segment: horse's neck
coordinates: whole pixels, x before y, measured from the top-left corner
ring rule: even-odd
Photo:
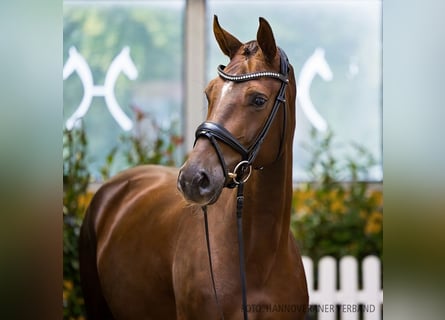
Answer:
[[[105,77],[105,81],[104,83],[105,87],[107,87],[112,88],[116,82],[121,72],[124,72],[128,77],[127,68],[127,67],[125,63],[128,57],[124,55],[121,53],[112,61]]]
[[[80,55],[80,54],[76,53],[72,55],[71,54],[70,59],[74,59],[72,61],[73,65],[73,69],[68,75],[68,71],[65,78],[67,78],[72,72],[76,71],[81,79],[84,89],[90,89],[93,85],[93,77],[90,69],[88,64],[84,58]]]
[[[290,220],[290,215],[292,191],[292,169],[291,165],[292,159],[290,154],[290,157],[283,157],[279,159],[272,165],[263,169],[262,171],[256,171],[251,180],[246,183],[245,190],[245,198],[243,214],[243,222],[245,234],[246,248],[247,257],[257,257],[261,259],[267,256],[273,257],[279,250],[283,250],[287,249]]]
[[[313,66],[315,65],[309,62],[311,62],[312,61],[307,61],[300,73],[299,81],[298,82],[299,88],[301,94],[301,91],[308,92],[308,89],[313,79],[318,72]]]
[[[110,65],[106,75],[105,78],[104,85],[107,86],[107,85],[110,86],[116,82],[119,75],[121,71],[120,62],[118,58],[115,58]]]

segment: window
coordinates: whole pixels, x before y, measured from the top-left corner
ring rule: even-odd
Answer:
[[[182,134],[181,115],[182,111],[183,33],[183,14],[185,1],[64,1],[64,119],[67,129],[79,125],[81,120],[88,138],[88,151],[91,172],[96,179],[100,179],[100,167],[104,165],[105,157],[120,143],[120,137],[125,134],[142,128],[135,128],[137,117],[143,114],[149,120],[139,124],[148,133],[155,134],[155,125]],[[115,154],[115,161],[111,174],[121,170],[126,166],[122,152]],[[178,150],[178,166],[184,151]]]
[[[195,127],[203,120],[204,104],[203,91],[205,86],[199,77],[205,73],[207,81],[216,76],[216,65],[227,64],[227,58],[220,52],[211,30],[213,15],[217,14],[222,26],[243,41],[253,40],[258,26],[258,17],[264,16],[271,24],[278,45],[285,50],[295,70],[297,81],[297,125],[294,141],[294,181],[306,181],[309,177],[306,168],[311,155],[301,146],[310,142],[310,132],[314,129],[320,131],[331,129],[339,143],[346,145],[354,142],[368,149],[379,164],[369,172],[367,180],[382,181],[382,141],[381,0],[340,0],[336,1],[318,0],[309,1],[297,0],[257,1],[233,0],[105,1],[65,0],[64,7],[64,120],[68,128],[81,118],[89,139],[90,169],[96,178],[100,178],[100,168],[106,156],[121,143],[120,136],[132,131],[138,114],[143,113],[151,120],[144,124],[144,131],[154,133],[153,126],[160,126],[188,139],[175,153],[176,165],[180,165],[186,152],[191,148]],[[124,156],[118,152],[111,175],[125,168]],[[200,58],[186,50],[192,47],[200,48],[205,41],[207,52]],[[197,34],[196,28],[201,29],[202,23],[187,29],[186,22],[205,21],[205,37]],[[192,70],[198,79],[184,81],[187,70]],[[335,150],[339,156],[345,151]]]

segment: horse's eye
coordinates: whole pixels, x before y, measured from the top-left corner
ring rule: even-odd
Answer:
[[[255,107],[262,107],[267,101],[267,99],[262,96],[256,96],[254,97],[252,102]]]

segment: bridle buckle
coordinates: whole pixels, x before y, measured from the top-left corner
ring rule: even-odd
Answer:
[[[233,171],[234,172],[228,172],[228,177],[232,179],[235,184],[238,185],[247,182],[250,177],[252,172],[252,167],[248,160],[243,160],[236,165]],[[248,170],[246,175],[246,172],[247,168]]]

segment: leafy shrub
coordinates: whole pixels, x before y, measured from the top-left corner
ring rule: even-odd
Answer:
[[[333,144],[334,136],[331,132],[322,137],[313,131],[311,137],[311,147],[307,147],[312,157],[308,167],[313,182],[301,184],[294,191],[291,227],[303,254],[311,257],[316,261],[323,256],[328,255],[338,258],[345,255],[352,255],[360,259],[368,255],[373,254],[382,258],[382,237],[383,201],[381,189],[362,179],[367,176],[367,172],[375,163],[373,157],[363,147],[352,145],[355,155],[342,160],[333,155]]]
[[[90,180],[90,174],[87,169],[86,154],[87,140],[85,132],[81,126],[80,129],[75,129],[70,131],[65,129],[63,133],[63,183],[64,187],[63,194],[63,283],[63,309],[64,319],[83,319],[84,314],[83,299],[80,287],[80,282],[78,256],[78,239],[82,218],[88,202],[88,195],[87,190]]]
[[[134,129],[132,132],[121,135],[119,145],[115,146],[106,157],[105,162],[100,170],[103,180],[110,178],[111,168],[115,160],[115,156],[119,150],[123,153],[127,167],[132,167],[144,164],[157,164],[169,166],[174,166],[177,162],[175,158],[175,152],[183,142],[182,136],[173,133],[177,127],[177,123],[171,123],[168,129],[163,128],[157,123],[153,117],[133,105],[132,110],[134,111],[136,120]]]

